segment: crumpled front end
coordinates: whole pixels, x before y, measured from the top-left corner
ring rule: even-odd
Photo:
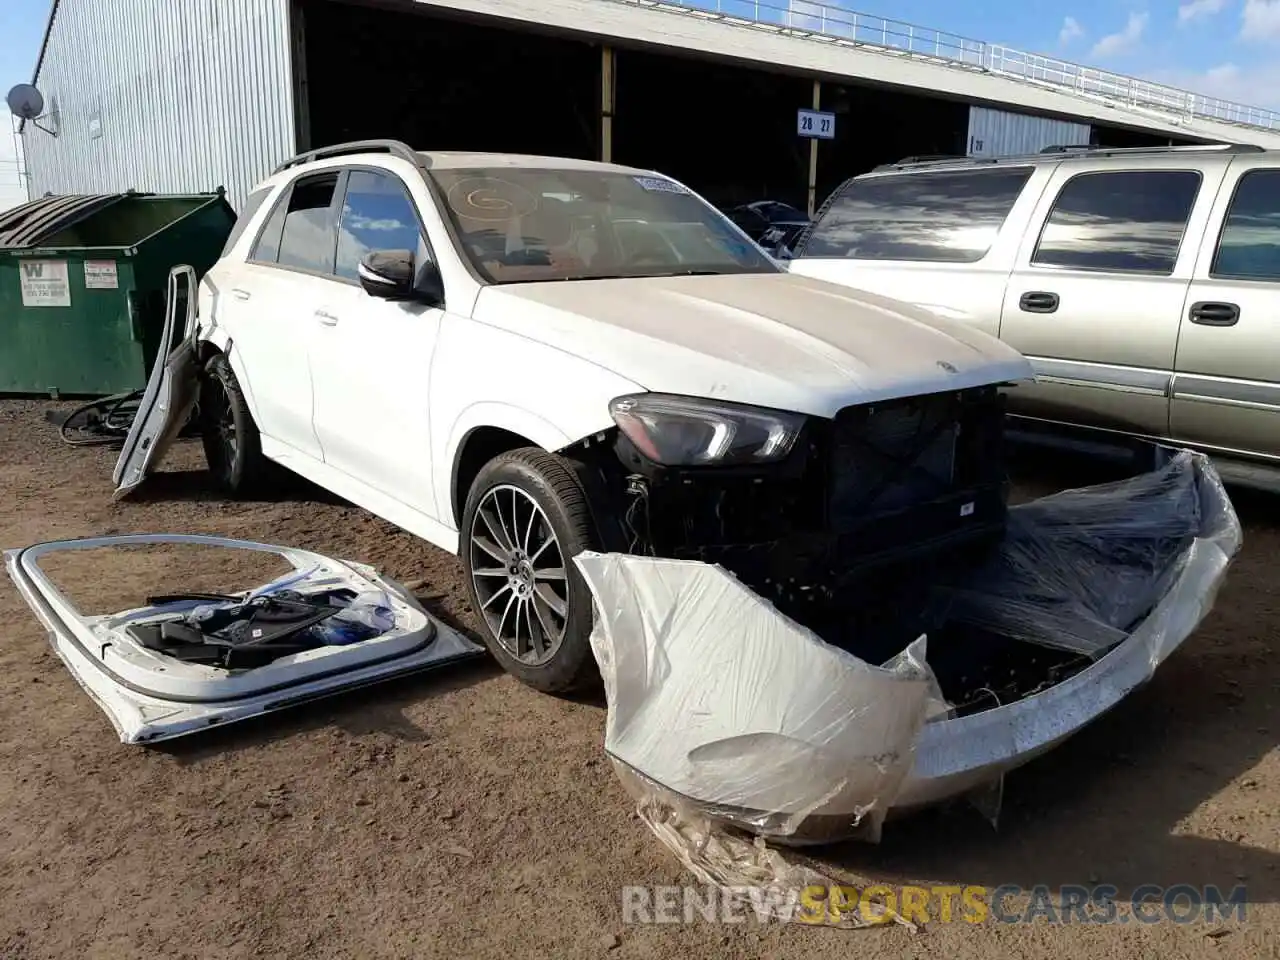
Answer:
[[[1167,451],[1161,467],[1129,480],[1061,493],[1010,509],[1006,537],[987,561],[966,571],[909,584],[930,614],[928,630],[888,658],[859,655],[883,650],[882,619],[867,617],[834,644],[786,616],[721,567],[707,563],[618,554],[584,554],[575,559],[594,595],[598,613],[593,643],[609,699],[605,748],[642,805],[658,802],[787,843],[821,842],[859,836],[875,839],[887,813],[979,791],[1087,725],[1144,682],[1204,619],[1243,537],[1234,509],[1209,459],[1196,453]]]

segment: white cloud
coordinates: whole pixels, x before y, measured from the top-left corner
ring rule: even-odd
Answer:
[[[1242,15],[1241,38],[1252,41],[1265,41],[1280,38],[1280,0],[1246,0]]]
[[[1226,0],[1189,0],[1178,8],[1178,24],[1184,24],[1194,20],[1214,15],[1220,12],[1226,4]]]
[[[1064,18],[1059,35],[1059,44],[1064,46],[1069,44],[1073,41],[1080,38],[1084,35],[1084,31],[1078,22],[1074,17],[1068,16]]]
[[[1104,58],[1127,52],[1136,47],[1146,29],[1150,14],[1144,12],[1132,12],[1123,30],[1103,37],[1093,47],[1092,56],[1096,58]]]
[[[1263,63],[1255,66],[1244,67],[1232,62],[1226,62],[1201,72],[1177,71],[1153,71],[1150,75],[1152,80],[1209,97],[1273,110],[1280,110],[1280,62]]]

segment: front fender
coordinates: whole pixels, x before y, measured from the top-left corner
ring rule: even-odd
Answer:
[[[613,427],[613,422],[606,407],[601,408],[598,425],[587,429],[576,436],[570,435],[541,413],[502,402],[480,401],[469,405],[459,414],[450,431],[443,457],[433,468],[438,516],[447,517],[456,529],[462,520],[454,512],[453,501],[454,475],[460,452],[465,442],[476,429],[497,428],[525,437],[531,444],[549,451],[556,451],[598,431]],[[580,419],[575,426],[579,429],[585,425]]]

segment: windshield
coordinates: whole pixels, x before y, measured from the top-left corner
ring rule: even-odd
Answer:
[[[722,215],[676,182],[660,176],[635,176],[619,172],[595,170],[514,168],[457,168],[430,171],[444,198],[446,210],[461,240],[462,251],[483,278],[496,283],[717,274],[780,272],[780,268]]]

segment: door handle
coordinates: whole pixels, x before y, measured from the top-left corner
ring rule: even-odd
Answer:
[[[1238,321],[1240,313],[1240,307],[1234,303],[1216,302],[1197,302],[1192,305],[1189,312],[1189,319],[1194,323],[1202,325],[1223,327],[1235,325]]]
[[[328,326],[335,326],[339,321],[338,317],[322,309],[317,309],[314,314],[321,324]]]
[[[1022,294],[1019,301],[1019,306],[1022,311],[1030,313],[1048,314],[1056,311],[1060,302],[1059,296],[1055,293],[1049,292],[1035,291]]]
[[[230,292],[237,299],[243,301],[249,300],[251,296],[249,292],[238,288],[232,288]]]

